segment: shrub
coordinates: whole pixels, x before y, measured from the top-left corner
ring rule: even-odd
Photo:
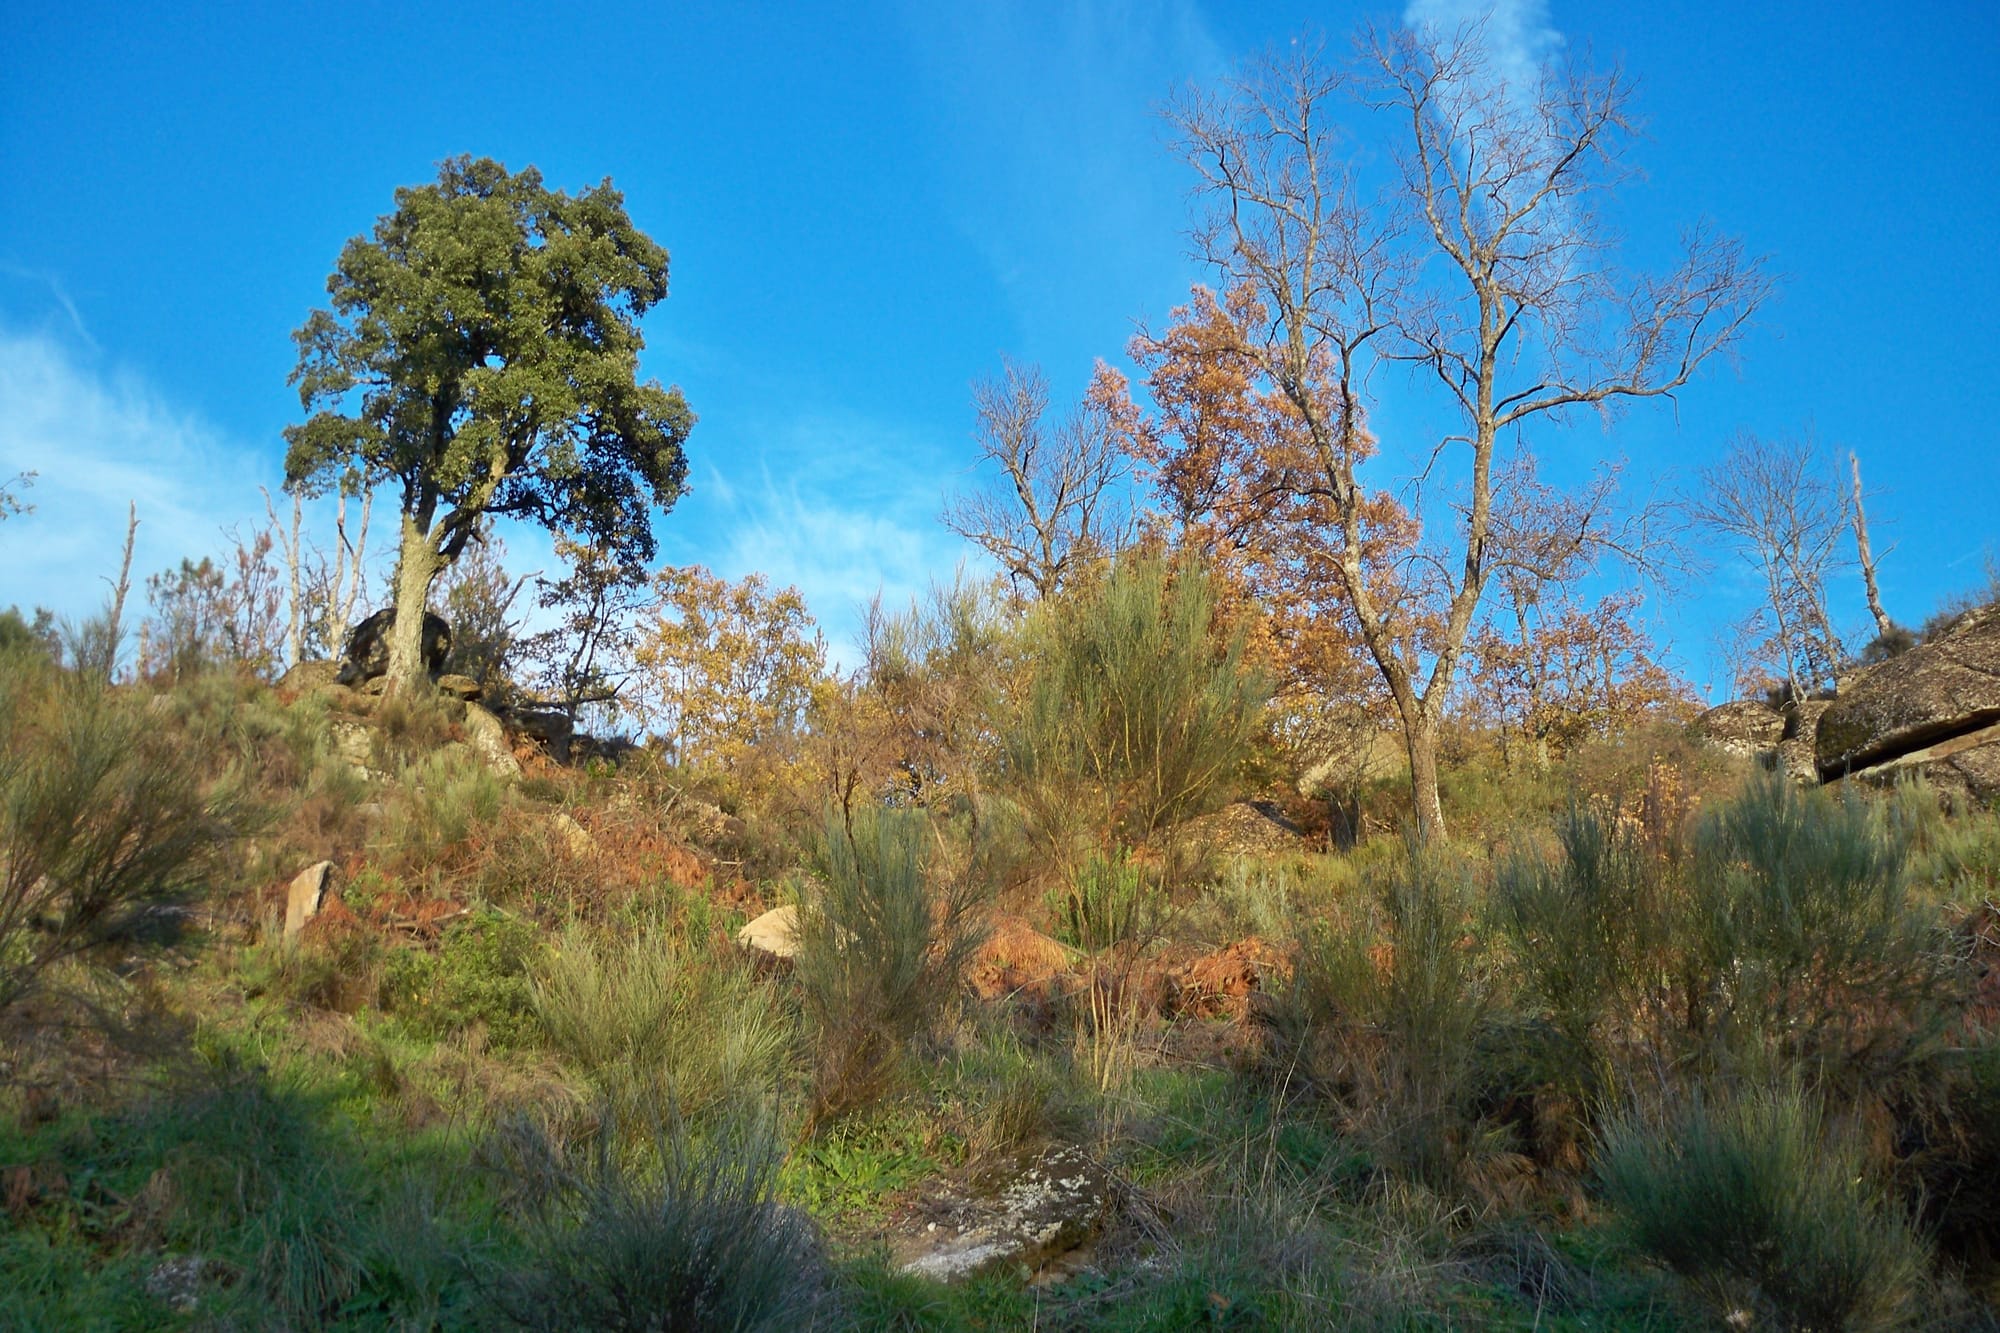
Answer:
[[[808,1324],[818,1294],[816,1240],[801,1216],[781,1206],[772,1195],[780,1153],[765,1123],[733,1136],[697,1145],[677,1118],[655,1121],[653,1153],[637,1162],[619,1148],[620,1123],[609,1117],[577,1161],[536,1130],[516,1128],[509,1175],[529,1182],[539,1197],[529,1233],[533,1262],[503,1280],[496,1294],[500,1309],[514,1324],[531,1329],[646,1330],[650,1333],[787,1330]]]
[[[1698,825],[1685,949],[1697,984],[1690,1001],[1696,1031],[1710,1040],[1712,1053],[1725,1058],[1803,1062],[1820,1072],[1844,1076],[1892,1067],[1943,1025],[1943,999],[1953,979],[1936,921],[1909,901],[1906,838],[1854,796],[1838,799],[1821,789],[1800,789],[1779,774],[1758,778],[1736,799],[1707,813]]]
[[[1100,954],[1154,926],[1161,909],[1158,892],[1146,869],[1121,852],[1110,857],[1091,854],[1076,872],[1073,886],[1051,890],[1046,900],[1057,939],[1090,955]]]
[[[1242,636],[1219,642],[1214,623],[1214,594],[1208,576],[1195,566],[1171,570],[1159,560],[1127,560],[1098,585],[1074,597],[1044,604],[1027,627],[1033,662],[1019,712],[1002,739],[1005,770],[1038,834],[1059,850],[1085,831],[1136,846],[1162,827],[1209,810],[1250,754],[1269,692],[1265,677],[1245,665]]]
[[[1826,1133],[1821,1106],[1798,1091],[1747,1093],[1716,1102],[1697,1099],[1657,1120],[1630,1114],[1606,1127],[1597,1167],[1605,1196],[1640,1246],[1676,1270],[1732,1300],[1731,1283],[1748,1283],[1787,1327],[1822,1331],[1891,1327],[1919,1290],[1926,1268],[1925,1246],[1867,1181],[1860,1146],[1848,1138]]]
[[[204,781],[199,753],[160,726],[144,699],[58,667],[37,651],[16,650],[0,658],[0,1010],[26,994],[50,965],[129,928],[148,908],[191,887],[204,861],[229,834],[238,803],[228,790]]]
[[[2000,1035],[1988,1033],[1976,1044],[1956,1051],[1914,1089],[1913,1104],[1905,1108],[1903,1140],[1915,1148],[1903,1165],[1915,1185],[1923,1217],[1942,1251],[1991,1279],[2000,1269],[2000,1196],[1992,1186],[2000,1177]]]
[[[354,921],[321,924],[295,938],[285,939],[280,919],[275,914],[265,921],[259,946],[247,956],[242,973],[248,996],[273,993],[299,1004],[350,1014],[379,1003],[382,971],[382,950],[378,934]]]
[[[1556,824],[1556,849],[1520,852],[1502,863],[1496,872],[1489,914],[1511,945],[1512,960],[1527,999],[1540,1009],[1577,1055],[1593,1065],[1601,1054],[1593,1040],[1601,1025],[1632,1017],[1648,1005],[1670,929],[1664,870],[1630,831],[1613,825],[1587,810],[1574,806]]]
[[[534,1010],[551,1048],[590,1078],[619,1115],[631,1116],[644,1106],[671,1103],[692,1120],[740,1099],[762,1100],[774,1091],[790,1053],[792,1034],[766,988],[733,959],[701,957],[652,932],[616,939],[572,926],[537,970],[532,988]]]
[[[413,866],[423,866],[435,862],[449,849],[495,824],[506,801],[506,784],[479,757],[463,747],[449,747],[428,753],[402,770],[397,797],[386,810],[382,837],[390,854]]]
[[[830,815],[816,850],[819,892],[802,900],[796,974],[819,1032],[820,1060],[815,1092],[815,1119],[856,1106],[876,1093],[909,1041],[927,1031],[955,999],[962,972],[980,938],[972,925],[978,890],[972,873],[933,876],[935,829],[922,812],[866,807],[856,810],[850,824]]]
[[[280,1326],[320,1325],[354,1292],[362,1275],[359,1252],[364,1234],[362,1200],[337,1148],[322,1131],[313,1105],[296,1087],[270,1084],[241,1071],[223,1067],[212,1085],[180,1099],[148,1125],[164,1158],[162,1182],[170,1186],[173,1205],[164,1226],[164,1239],[175,1247],[243,1263],[256,1294],[269,1302]]]
[[[434,1039],[481,1024],[494,1045],[517,1045],[531,1033],[534,1009],[529,973],[541,949],[539,934],[532,922],[484,908],[448,926],[435,952],[411,949],[391,955],[382,987],[385,1007],[410,1031]]]
[[[1377,897],[1311,929],[1301,944],[1290,1007],[1314,1081],[1346,1105],[1352,1126],[1389,1166],[1435,1189],[1452,1191],[1469,1182],[1489,1144],[1474,1112],[1477,1043],[1489,1009],[1489,977],[1470,930],[1471,885],[1467,869],[1436,848],[1412,845],[1407,860],[1378,883]]]
[[[1892,624],[1867,644],[1861,653],[1860,662],[1865,665],[1876,665],[1901,655],[1917,645],[1918,641],[1917,633],[1911,629],[1900,625]]]

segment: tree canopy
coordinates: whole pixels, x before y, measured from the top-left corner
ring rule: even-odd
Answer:
[[[510,515],[568,534],[635,564],[652,558],[651,509],[670,507],[682,491],[686,468],[683,446],[694,420],[679,390],[637,380],[641,317],[668,294],[668,253],[635,226],[609,179],[574,196],[548,189],[533,166],[512,174],[499,162],[462,156],[442,163],[437,183],[397,190],[394,210],[344,247],[328,283],[332,309],[315,310],[295,335],[300,357],[292,378],[310,419],[287,429],[287,485],[307,494],[399,483],[403,523],[391,672],[401,680],[414,673],[416,631],[432,580],[459,555],[484,515]],[[400,653],[407,618],[410,653]]]

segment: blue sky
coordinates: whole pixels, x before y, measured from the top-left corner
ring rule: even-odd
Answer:
[[[141,508],[140,574],[219,548],[221,527],[252,524],[280,477],[281,428],[298,418],[289,333],[317,303],[338,247],[458,151],[535,164],[558,187],[614,178],[637,222],[673,253],[672,296],[648,319],[646,372],[681,385],[701,420],[689,444],[694,493],[659,524],[663,559],[798,584],[837,644],[849,641],[866,597],[904,598],[966,557],[935,518],[949,489],[974,484],[969,386],[1009,355],[1044,365],[1060,399],[1080,391],[1095,356],[1117,361],[1137,319],[1160,320],[1202,274],[1186,256],[1187,178],[1166,150],[1154,107],[1179,84],[1216,79],[1239,58],[1313,28],[1341,41],[1362,22],[1403,22],[1395,6],[1085,2],[1022,5],[377,5],[16,7],[0,46],[0,477],[35,469],[37,514],[0,526],[0,600],[85,612],[101,594],[129,499]],[[1817,433],[1864,458],[1891,613],[1919,620],[1943,594],[1977,583],[2000,538],[2000,435],[1986,401],[2000,385],[2000,182],[2000,14],[1991,0],[1913,6],[1512,3],[1497,13],[1493,31],[1621,62],[1638,81],[1643,176],[1620,194],[1618,220],[1639,252],[1661,247],[1682,223],[1708,218],[1769,257],[1783,287],[1734,365],[1708,374],[1678,401],[1537,441],[1559,468],[1622,456],[1636,479],[1698,467],[1736,430]],[[1701,682],[1715,624],[1753,596],[1750,580],[1729,569],[1663,613],[1665,630]],[[547,545],[517,533],[512,563],[537,568]],[[1858,589],[1842,588],[1844,619],[1859,625]]]

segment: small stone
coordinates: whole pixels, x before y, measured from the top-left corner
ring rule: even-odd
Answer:
[[[1011,1171],[992,1173],[981,1179],[982,1193],[966,1201],[978,1219],[950,1240],[935,1240],[933,1223],[913,1249],[899,1254],[899,1272],[949,1283],[1000,1270],[1031,1272],[1093,1239],[1101,1227],[1113,1194],[1108,1176],[1077,1147],[1055,1144],[1033,1157],[1018,1160]]]
[[[596,844],[590,833],[572,817],[566,813],[559,812],[551,817],[551,822],[561,836],[570,855],[579,859],[590,855],[595,849]]]
[[[334,864],[329,860],[323,860],[301,871],[289,884],[284,934],[286,939],[293,939],[321,909]]]

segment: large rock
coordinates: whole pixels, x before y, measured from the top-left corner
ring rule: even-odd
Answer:
[[[476,703],[467,702],[461,725],[470,745],[491,770],[504,777],[518,776],[521,771],[520,764],[513,752],[505,726],[496,715]]]
[[[952,1283],[996,1271],[1026,1276],[1097,1236],[1112,1201],[1112,1185],[1106,1173],[1078,1148],[1057,1144],[978,1177],[969,1191],[948,1193],[921,1210],[934,1218],[923,1229],[894,1246],[901,1273]]]
[[[1920,777],[1937,793],[1988,807],[2000,808],[2000,724],[1994,724],[1911,752],[1854,774],[1855,780],[1878,786],[1889,786],[1902,779]]]
[[[435,683],[439,691],[447,696],[468,702],[478,701],[482,697],[483,689],[475,679],[459,674],[440,675]]]
[[[566,764],[570,761],[570,748],[574,733],[574,721],[560,709],[519,706],[506,710],[506,722],[513,731],[537,744],[557,763]]]
[[[1714,707],[1699,715],[1689,726],[1691,734],[1727,752],[1753,758],[1762,757],[1776,748],[1786,735],[1786,717],[1759,700],[1737,700]]]
[[[1820,778],[1826,781],[1869,770],[1969,736],[2000,723],[2000,605],[1975,610],[1946,633],[1872,669],[1832,703],[1819,720],[1814,756]],[[1943,759],[1971,753],[1984,745],[1959,748]]]
[[[329,722],[329,736],[336,756],[345,762],[355,775],[365,780],[376,780],[383,776],[374,766],[374,728],[366,722],[346,717],[336,716]]]
[[[338,683],[341,664],[330,660],[297,662],[286,671],[277,684],[278,690],[290,695],[307,695],[331,691]]]
[[[1785,724],[1783,735],[1776,747],[1776,767],[1796,782],[1807,785],[1816,784],[1819,780],[1816,758],[1816,739],[1819,720],[1832,706],[1834,700],[1822,698],[1797,699],[1787,705],[1783,713]]]
[[[390,639],[395,614],[392,606],[367,616],[350,633],[337,678],[339,684],[354,686],[384,676],[388,670]],[[448,624],[433,612],[425,611],[423,621],[421,645],[426,671],[433,676],[437,675],[450,651],[451,637]]]
[[[742,947],[779,959],[791,959],[798,953],[798,908],[794,905],[785,905],[764,913],[741,928],[735,938]]]

